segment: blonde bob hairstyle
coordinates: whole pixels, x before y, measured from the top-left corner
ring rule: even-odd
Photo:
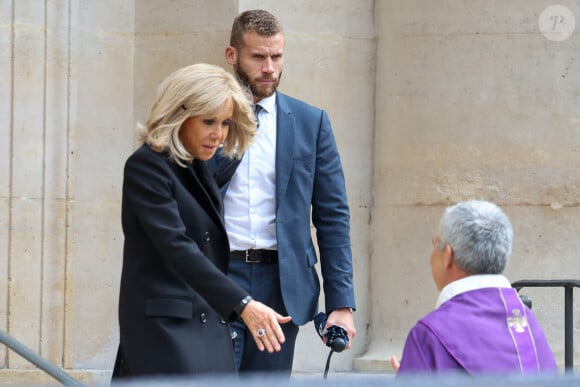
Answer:
[[[229,157],[238,157],[247,149],[255,132],[256,123],[251,104],[251,97],[240,85],[234,76],[218,66],[200,63],[184,67],[169,75],[159,86],[156,99],[152,107],[146,126],[140,129],[139,138],[142,143],[146,143],[154,150],[161,153],[168,152],[170,158],[183,167],[186,162],[190,162],[194,159],[182,143],[179,136],[180,129],[188,118],[201,116],[208,117],[214,117],[223,106],[230,100],[233,104],[233,113],[228,133],[220,152]]]

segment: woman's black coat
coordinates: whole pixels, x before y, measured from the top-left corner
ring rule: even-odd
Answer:
[[[118,376],[128,373],[135,375],[154,374],[167,374],[234,373],[232,344],[227,322],[235,318],[234,307],[248,294],[226,276],[229,259],[229,246],[223,220],[223,207],[220,194],[203,161],[195,161],[185,169],[168,159],[167,155],[158,153],[143,145],[130,156],[125,165],[122,204],[122,224],[125,237],[119,308],[120,346],[114,373]]]

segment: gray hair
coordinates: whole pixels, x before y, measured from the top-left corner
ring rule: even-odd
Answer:
[[[503,272],[506,266],[512,249],[513,231],[512,226],[506,214],[497,206],[491,202],[471,200],[453,205],[447,208],[440,221],[438,233],[440,238],[438,247],[441,251],[446,245],[451,245],[456,263],[465,272],[471,274],[499,274]]]

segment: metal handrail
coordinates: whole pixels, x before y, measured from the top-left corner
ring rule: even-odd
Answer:
[[[524,280],[516,281],[510,285],[518,291],[524,287],[563,287],[565,291],[565,372],[573,372],[573,287],[580,287],[580,280],[573,280],[567,279],[565,280]]]
[[[35,353],[30,349],[4,331],[0,330],[0,341],[8,347],[36,366],[44,371],[64,385],[67,386],[81,387],[84,385],[60,368],[52,364],[45,359]]]

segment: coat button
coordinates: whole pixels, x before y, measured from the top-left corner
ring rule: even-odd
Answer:
[[[220,318],[220,323],[222,324],[226,324],[226,321],[222,318]]]
[[[204,325],[207,321],[207,317],[205,313],[201,313],[200,318],[200,320]]]
[[[204,231],[203,238],[206,242],[209,242],[211,240],[210,233],[206,231],[205,233]]]

